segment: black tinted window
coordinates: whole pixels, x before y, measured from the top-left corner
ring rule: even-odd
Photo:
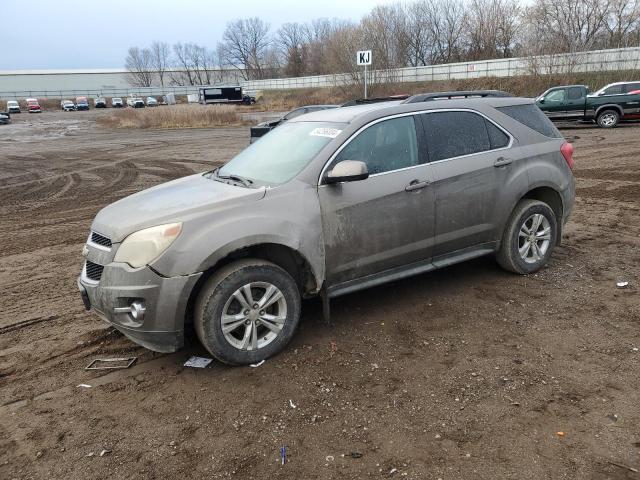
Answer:
[[[484,117],[471,112],[453,112],[441,112],[422,114],[430,160],[434,161],[476,153],[488,150],[491,148]]]
[[[570,100],[574,100],[579,99],[583,97],[583,89],[579,87],[570,87],[568,90],[568,97]]]
[[[497,107],[496,109],[541,134],[553,138],[562,138],[561,134],[541,110],[535,104],[525,104],[523,105],[516,105],[501,107]]]
[[[417,165],[419,161],[415,125],[413,115],[382,121],[367,128],[355,137],[337,156],[333,164],[343,160],[358,160],[366,163],[370,174],[381,173]]]
[[[490,141],[490,145],[492,149],[502,148],[506,147],[509,143],[509,138],[507,134],[491,122],[485,119],[485,122]]]

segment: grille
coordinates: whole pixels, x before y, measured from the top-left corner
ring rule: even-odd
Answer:
[[[91,280],[96,281],[100,281],[101,277],[104,267],[87,260],[85,265],[86,277]]]
[[[98,233],[92,231],[91,236],[91,242],[105,247],[110,248],[112,247],[112,243],[110,239]]]

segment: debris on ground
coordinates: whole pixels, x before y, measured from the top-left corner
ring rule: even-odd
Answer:
[[[77,388],[91,388],[91,385],[85,384],[80,384],[75,387]]]
[[[561,431],[557,431],[559,432],[556,432],[556,436],[561,437],[559,438],[565,437],[565,432]]]
[[[98,358],[91,361],[90,364],[85,367],[85,370],[97,370],[120,369],[127,369],[131,367],[136,361],[138,357],[129,357],[125,358]]]
[[[200,368],[206,368],[211,362],[212,364],[213,359],[209,358],[193,356],[187,360],[184,364],[185,367]]]
[[[363,456],[363,454],[359,452],[355,451],[350,453],[350,457],[355,459],[362,458]]]
[[[290,404],[291,408],[296,409],[297,407],[297,405],[293,403],[293,402],[290,398],[289,400],[289,406]]]
[[[629,284],[629,282],[627,281],[619,281],[621,282],[617,282],[616,286],[619,288],[626,288]]]
[[[281,465],[285,465],[286,461],[286,446],[283,445],[280,450]]]
[[[111,450],[104,449],[100,452],[99,456],[102,457],[111,453]]]
[[[255,368],[259,367],[264,364],[266,360],[263,359],[263,360],[259,362],[254,364],[250,364],[250,367]]]
[[[640,472],[639,469],[620,463],[614,461],[608,460],[608,463],[621,468],[626,469],[630,471],[635,473],[639,473]]]

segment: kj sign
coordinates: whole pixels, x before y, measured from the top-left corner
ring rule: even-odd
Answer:
[[[366,50],[368,51],[358,51],[357,54],[357,65],[360,66],[364,66],[371,65],[372,63],[372,54],[371,50]]]

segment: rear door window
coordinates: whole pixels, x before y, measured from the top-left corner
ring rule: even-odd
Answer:
[[[583,89],[579,87],[570,87],[568,90],[568,99],[571,100],[577,100],[583,97]]]
[[[525,104],[521,105],[515,105],[500,107],[496,107],[496,110],[509,116],[520,123],[528,127],[545,136],[553,138],[563,138],[559,131],[541,110],[534,104]]]
[[[640,91],[640,82],[638,83],[632,83],[627,85],[626,92],[628,93]]]
[[[379,122],[367,128],[360,133],[341,150],[334,160],[334,164],[344,160],[355,160],[365,162],[371,175],[419,165],[419,158],[414,116],[404,116]]]
[[[435,161],[467,155],[486,151],[491,149],[491,143],[484,117],[476,113],[463,111],[430,112],[421,115],[428,147],[430,161]],[[496,137],[496,142],[500,144],[500,139]]]

